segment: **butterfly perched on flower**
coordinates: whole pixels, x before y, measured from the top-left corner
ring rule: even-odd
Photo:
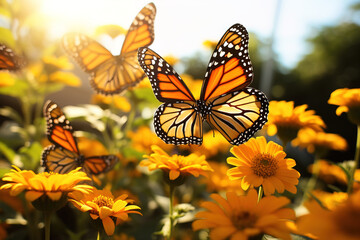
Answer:
[[[47,136],[50,142],[54,144],[45,148],[42,154],[42,165],[45,169],[45,171],[50,171],[63,174],[75,169],[78,167],[83,167],[84,171],[89,175],[97,175],[109,171],[118,162],[118,158],[114,155],[105,155],[86,157],[79,152],[77,141],[73,134],[73,129],[65,115],[57,104],[49,100],[44,104],[44,115],[46,119],[47,127]]]
[[[62,40],[62,44],[68,55],[75,59],[85,72],[90,73],[90,82],[93,88],[99,93],[107,95],[119,93],[140,82],[145,76],[137,61],[137,51],[139,47],[145,47],[150,45],[154,39],[154,22],[156,11],[155,4],[149,3],[138,13],[131,25],[125,37],[120,55],[115,56],[108,50],[98,42],[83,34],[77,33],[70,33],[65,35]]]
[[[10,48],[4,44],[0,43],[0,70],[6,70],[15,71],[20,69],[24,65],[24,61],[21,57],[14,53],[14,51]]]
[[[206,120],[212,127],[216,129],[233,145],[238,145],[245,142],[255,134],[267,121],[268,107],[268,101],[264,93],[256,89],[247,87],[253,80],[253,68],[248,53],[248,32],[242,24],[235,24],[227,30],[217,45],[209,62],[201,92],[200,99],[196,100],[191,92],[184,82],[172,67],[160,56],[149,48],[140,48],[138,52],[139,63],[150,80],[153,91],[158,100],[164,103],[156,111],[154,117],[154,126],[156,134],[164,141],[169,144],[202,144],[203,130],[203,121]]]

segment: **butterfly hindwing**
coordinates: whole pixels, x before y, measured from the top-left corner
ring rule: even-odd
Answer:
[[[214,99],[211,104],[211,114],[207,115],[206,119],[209,124],[218,130],[231,144],[236,145],[242,144],[250,138],[259,130],[260,130],[267,120],[268,110],[268,101],[264,93],[259,90],[247,87],[245,89],[220,96]]]
[[[137,84],[143,79],[145,75],[138,63],[137,58],[137,48],[148,46],[154,41],[154,22],[156,11],[155,5],[149,2],[137,15],[130,27],[124,41],[120,55],[115,56],[108,50],[98,42],[83,34],[77,33],[70,33],[65,35],[62,40],[64,49],[82,68],[85,72],[90,73],[90,84],[97,92],[106,95],[119,93]]]
[[[199,112],[196,110],[193,102],[186,101],[181,101],[179,102],[162,104],[156,111],[154,117],[154,126],[156,134],[165,142],[169,144],[173,144],[177,145],[182,144],[202,144],[202,124],[203,120]]]
[[[56,172],[62,174],[67,173],[81,166],[80,162],[79,161],[79,155],[76,153],[60,147],[53,145],[49,145],[51,146],[46,147],[43,152],[42,155],[42,164],[41,164],[45,169],[45,171],[50,172]]]
[[[90,173],[96,175],[107,172],[114,167],[114,165],[118,162],[118,158],[114,155],[103,155],[99,156],[94,156],[88,157],[84,159],[84,166],[85,172]]]
[[[139,63],[142,68],[150,80],[153,91],[157,99],[162,102],[189,101],[195,102],[195,99],[190,91],[184,82],[181,78],[171,66],[159,55],[150,49],[148,48],[139,48],[138,55]]]
[[[228,29],[219,42],[216,47],[209,62],[208,68],[206,72],[200,99],[206,101],[210,99],[224,94],[243,89],[251,83],[253,76],[253,70],[248,51],[248,47],[249,37],[246,28],[240,24],[235,24]]]

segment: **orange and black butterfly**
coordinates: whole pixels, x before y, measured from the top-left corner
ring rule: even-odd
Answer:
[[[44,106],[44,114],[47,124],[47,136],[50,142],[54,144],[45,148],[42,154],[42,165],[45,169],[45,171],[50,171],[60,173],[66,173],[78,167],[82,167],[85,172],[89,175],[97,175],[109,171],[117,163],[118,159],[115,155],[106,155],[87,157],[80,153],[78,147],[76,138],[73,135],[73,129],[69,122],[60,108],[57,104],[48,100]]]
[[[236,24],[228,29],[217,45],[210,60],[201,91],[200,100],[196,100],[184,82],[171,66],[160,56],[148,48],[140,48],[138,52],[139,63],[150,80],[155,95],[159,101],[164,102],[156,111],[154,117],[154,125],[156,134],[165,142],[171,144],[202,144],[203,128],[202,124],[205,119],[211,126],[219,131],[232,145],[238,145],[245,142],[255,134],[267,122],[268,108],[268,101],[264,93],[256,89],[247,87],[253,80],[253,70],[248,51],[248,34],[244,26]]]
[[[0,70],[4,70],[15,71],[20,69],[24,64],[24,60],[19,56],[15,54],[13,50],[4,44],[0,43]]]
[[[154,3],[149,3],[138,13],[131,25],[125,37],[121,51],[119,56],[113,56],[110,51],[105,48],[101,44],[85,35],[78,33],[69,33],[63,37],[63,47],[70,56],[75,59],[85,72],[90,73],[90,81],[93,88],[99,93],[107,95],[119,93],[140,82],[145,76],[137,61],[137,51],[139,47],[147,47],[154,41],[154,22],[156,11]]]

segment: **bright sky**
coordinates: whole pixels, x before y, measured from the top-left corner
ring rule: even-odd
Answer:
[[[164,57],[170,54],[178,57],[191,56],[194,52],[205,50],[202,44],[203,40],[211,40],[218,41],[227,29],[235,23],[241,23],[251,32],[255,33],[263,40],[270,38],[273,27],[276,6],[280,1],[280,15],[278,15],[278,27],[275,34],[274,49],[283,65],[290,67],[294,66],[299,59],[310,50],[306,44],[305,39],[316,34],[316,30],[322,26],[335,24],[344,20],[345,10],[356,0],[250,0],[206,0],[153,0],[157,8],[157,14],[155,20],[155,42],[149,47]],[[52,35],[57,38],[70,31],[80,31],[91,35],[97,26],[107,24],[116,24],[128,29],[136,14],[150,1],[138,0],[45,0],[42,10],[48,17]],[[114,54],[120,54],[121,42],[115,44],[107,45]]]

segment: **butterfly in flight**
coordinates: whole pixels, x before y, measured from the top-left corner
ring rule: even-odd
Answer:
[[[107,172],[117,163],[118,159],[115,155],[106,155],[86,157],[82,154],[79,151],[76,138],[73,135],[73,129],[69,122],[60,108],[57,104],[49,100],[44,104],[44,115],[46,119],[47,127],[47,136],[50,142],[54,144],[45,148],[42,154],[42,165],[45,169],[45,171],[50,171],[63,174],[75,169],[78,167],[82,167],[83,169],[89,176],[96,175]]]
[[[0,43],[0,70],[6,70],[15,71],[20,69],[24,65],[24,61],[22,58],[15,54],[13,50],[4,44]]]
[[[248,53],[248,43],[249,39],[247,31],[241,24],[235,24],[227,30],[215,48],[207,68],[199,100],[196,100],[191,92],[184,82],[172,67],[160,56],[149,48],[140,48],[138,52],[139,63],[150,80],[154,94],[163,103],[156,111],[154,117],[154,126],[156,134],[166,143],[178,145],[183,144],[202,144],[203,128],[203,121],[206,120],[212,128],[217,129],[231,144],[236,145],[244,143],[256,133],[267,122],[268,108],[268,101],[264,93],[256,89],[247,87],[253,80],[253,68]]]
[[[131,25],[125,37],[120,55],[115,56],[108,50],[98,42],[83,34],[77,33],[70,33],[65,35],[62,40],[63,47],[69,56],[71,56],[81,67],[84,71],[90,74],[90,82],[93,88],[99,93],[107,95],[111,95],[122,92],[130,87],[134,86],[142,80],[145,76],[137,61],[137,51],[139,47],[147,47],[154,41],[154,21],[156,12],[156,8],[153,3],[149,3],[138,13]]]

